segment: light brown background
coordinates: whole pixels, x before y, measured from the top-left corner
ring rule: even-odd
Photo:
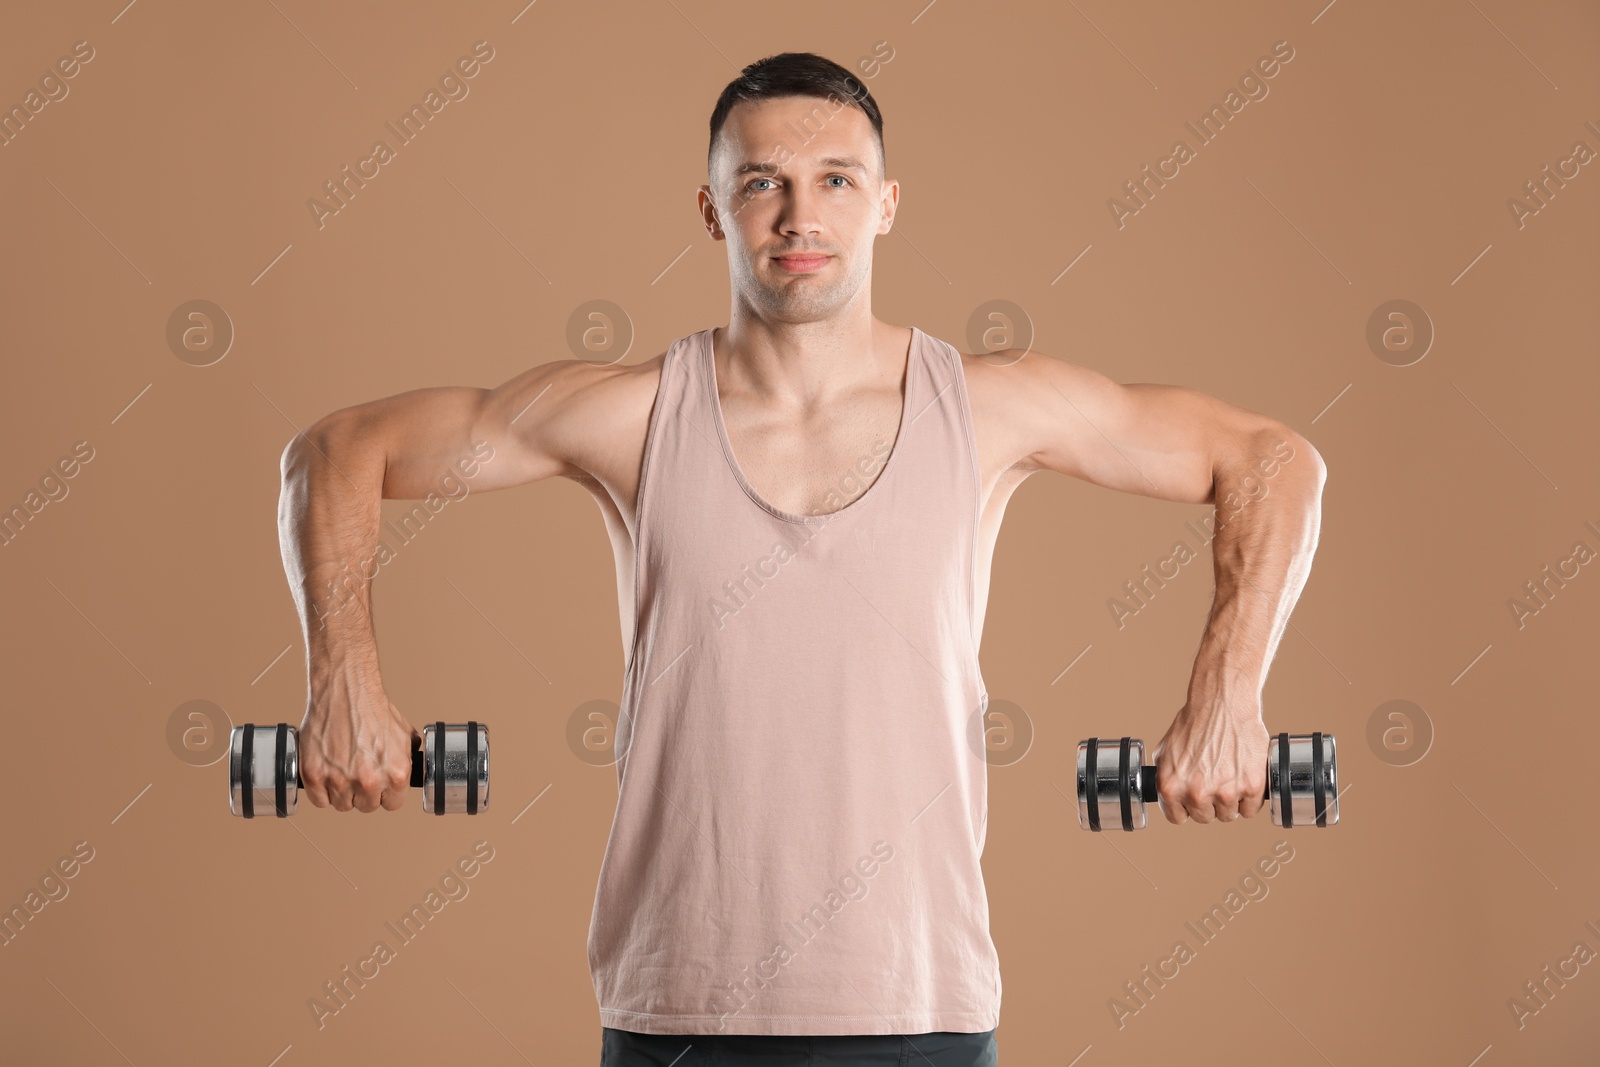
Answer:
[[[1118,632],[1105,603],[1207,512],[1039,474],[1014,499],[997,551],[982,660],[991,696],[1023,707],[1037,736],[1024,759],[993,771],[985,868],[1005,984],[1000,1040],[1006,1064],[1128,1063],[1579,1064],[1600,1046],[1600,963],[1590,963],[1519,1032],[1506,1003],[1583,941],[1600,952],[1600,868],[1594,823],[1596,565],[1590,564],[1519,631],[1506,602],[1581,540],[1600,550],[1595,448],[1597,163],[1519,230],[1506,202],[1600,123],[1594,5],[1283,3],[1200,5],[831,3],[770,9],[701,0],[600,4],[213,4],[14,5],[0,34],[0,102],[14,103],[83,38],[97,55],[1,156],[5,377],[1,503],[10,508],[80,439],[96,456],[0,555],[6,613],[2,904],[9,910],[81,839],[96,856],[0,956],[0,1031],[15,1064],[595,1063],[600,1035],[584,940],[615,793],[614,769],[581,763],[564,740],[574,707],[621,694],[613,564],[594,503],[560,480],[454,503],[381,574],[376,606],[387,687],[414,721],[484,719],[494,728],[494,807],[475,820],[325,811],[246,823],[227,814],[224,763],[190,767],[167,747],[167,722],[187,700],[214,701],[234,723],[301,719],[304,655],[275,540],[279,453],[295,431],[337,407],[432,384],[492,385],[567,350],[567,317],[588,299],[615,301],[637,330],[630,363],[728,315],[725,248],[708,240],[693,209],[714,98],[743,64],[782,50],[813,50],[852,67],[884,40],[894,55],[867,82],[886,114],[889,170],[903,183],[901,215],[877,248],[875,312],[967,348],[968,315],[992,298],[1025,308],[1041,351],[1123,380],[1181,383],[1280,418],[1316,443],[1330,469],[1315,567],[1265,689],[1268,728],[1335,733],[1346,792],[1337,829],[1280,831],[1269,820],[1098,837],[1079,831],[1068,799],[1075,742],[1094,733],[1160,737],[1180,704],[1211,588],[1208,552]],[[320,231],[305,204],[480,39],[497,52],[458,101]],[[305,1004],[481,838],[496,859],[320,1033]],[[1105,205],[1281,39],[1296,58],[1148,207],[1119,231]],[[1119,1032],[1106,1005],[1282,838],[1296,850],[1271,887]],[[1426,358],[1403,369],[1378,360],[1364,340],[1368,315],[1395,297],[1421,304],[1438,333]],[[167,348],[167,317],[197,297],[220,304],[237,332],[225,359],[196,368]],[[1394,698],[1420,705],[1437,734],[1421,762],[1395,767],[1365,741],[1373,709]]]

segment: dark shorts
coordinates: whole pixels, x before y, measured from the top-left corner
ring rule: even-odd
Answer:
[[[830,1035],[808,1036],[724,1035],[655,1035],[603,1027],[601,1067],[998,1067],[998,1045],[994,1030],[976,1033],[940,1032],[899,1035]]]

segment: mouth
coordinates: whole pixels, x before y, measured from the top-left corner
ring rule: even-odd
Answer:
[[[773,257],[776,263],[789,272],[798,273],[809,273],[819,269],[832,257],[821,254],[807,253],[779,256]]]

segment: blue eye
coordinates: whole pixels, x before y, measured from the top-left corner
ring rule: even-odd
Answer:
[[[747,191],[753,190],[755,185],[759,182],[771,182],[773,179],[763,177],[754,179],[745,185]],[[827,180],[831,180],[836,178],[841,180],[847,184],[853,184],[849,178],[839,174],[829,175]]]

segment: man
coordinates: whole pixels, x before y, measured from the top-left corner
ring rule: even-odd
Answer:
[[[497,387],[423,389],[333,412],[285,448],[281,525],[285,562],[306,629],[311,702],[299,736],[302,780],[313,805],[367,812],[401,807],[409,780],[411,727],[384,695],[366,596],[329,612],[325,587],[377,539],[380,498],[420,498],[458,461],[493,446],[473,481],[483,490],[566,476],[590,490],[604,514],[615,553],[626,676],[616,740],[619,798],[590,920],[589,955],[603,1026],[603,1064],[874,1064],[994,1065],[1001,986],[980,864],[986,826],[986,761],[971,740],[988,702],[977,659],[992,551],[1008,498],[1029,475],[1045,469],[1164,500],[1218,504],[1215,599],[1184,704],[1156,751],[1163,808],[1171,822],[1249,819],[1261,808],[1268,742],[1259,699],[1266,671],[1315,552],[1324,466],[1310,443],[1281,423],[1184,388],[1116,382],[1033,351],[970,356],[919,330],[878,321],[870,302],[873,241],[893,226],[899,183],[887,178],[878,104],[846,70],[815,55],[786,53],[753,64],[725,89],[712,115],[708,175],[697,202],[711,239],[727,242],[732,297],[729,325],[694,332],[638,366],[548,361]],[[1272,463],[1273,492],[1240,497]]]

